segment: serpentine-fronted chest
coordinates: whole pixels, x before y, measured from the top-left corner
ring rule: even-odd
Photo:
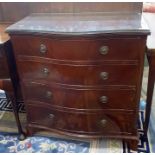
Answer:
[[[138,140],[137,133],[138,106],[140,97],[146,39],[149,32],[140,14],[133,14],[125,13],[121,14],[115,13],[76,13],[72,14],[68,13],[64,14],[33,14],[10,26],[7,31],[10,35],[13,46],[20,82],[22,88],[27,115],[27,125],[28,133],[31,134],[40,130],[48,130],[71,136],[90,138],[104,137],[118,138],[125,139],[130,145],[131,149],[136,149]]]

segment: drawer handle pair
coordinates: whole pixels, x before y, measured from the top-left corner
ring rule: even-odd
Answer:
[[[107,80],[109,75],[107,72],[102,72],[101,71],[100,76],[102,80]],[[46,77],[49,73],[49,69],[45,67],[44,69],[43,67],[43,72],[45,76],[46,74]]]
[[[99,50],[100,54],[104,55],[108,54],[109,48],[108,46],[101,46]]]
[[[100,76],[102,80],[107,80],[109,75],[107,72],[102,72],[101,71]],[[43,68],[43,72],[46,77],[49,73],[50,73],[48,68]]]
[[[108,101],[108,97],[106,96],[101,96],[100,98],[100,102],[103,103],[107,103]]]
[[[40,53],[45,54],[47,51],[47,49],[46,45],[42,44],[40,46]]]
[[[101,46],[99,50],[102,55],[106,55],[108,52],[109,51],[109,47],[107,46]],[[47,52],[47,48],[46,45],[42,44],[40,46],[40,53],[42,53],[43,54]]]

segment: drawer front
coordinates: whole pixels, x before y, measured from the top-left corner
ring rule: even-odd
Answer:
[[[133,129],[132,125],[130,125],[134,123],[133,122],[132,114],[128,113],[117,112],[109,113],[105,113],[102,111],[98,111],[91,113],[88,112],[84,113],[80,113],[76,111],[71,111],[69,112],[51,108],[52,107],[46,107],[42,105],[40,106],[29,105],[27,106],[28,114],[28,123],[39,125],[46,127],[50,129],[56,129],[64,131],[74,132],[76,133],[80,133],[95,134],[93,133],[100,134],[115,134],[132,133]]]
[[[137,106],[135,101],[136,95],[135,97],[136,91],[132,89],[119,89],[118,87],[97,89],[97,88],[92,89],[76,88],[75,87],[69,88],[58,85],[51,84],[51,85],[38,84],[33,82],[25,82],[23,85],[24,89],[24,93],[26,100],[32,101],[31,100],[35,101],[44,102],[49,104],[53,106],[60,107],[70,108],[79,109],[123,109],[132,110],[136,108]]]
[[[42,57],[46,57],[55,59],[68,60],[101,60],[108,60],[106,59],[113,60],[139,60],[139,57],[144,50],[145,40],[137,37],[130,38],[128,37],[113,38],[107,37],[103,37],[99,39],[92,38],[88,39],[84,38],[74,39],[76,38],[66,39],[59,39],[45,38],[41,36],[12,36],[12,38],[14,49],[17,55],[37,56]]]
[[[139,71],[138,66],[134,65],[99,65],[91,66],[85,65],[87,66],[75,65],[76,66],[70,65],[64,65],[56,64],[31,61],[18,61],[18,67],[20,71],[20,73],[23,79],[43,80],[47,80],[58,83],[61,83],[73,85],[125,85],[136,85],[138,77],[139,77]]]

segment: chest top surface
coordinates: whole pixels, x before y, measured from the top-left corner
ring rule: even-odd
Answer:
[[[138,34],[149,34],[149,30],[142,17],[141,14],[123,13],[104,13],[100,12],[96,13],[55,13],[33,14],[10,26],[5,31],[11,34],[18,34],[16,33],[23,34],[37,33],[46,34],[52,34],[67,35],[71,35],[92,34],[122,34],[126,33],[133,34],[137,33]]]

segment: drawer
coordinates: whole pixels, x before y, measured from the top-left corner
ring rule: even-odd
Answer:
[[[34,124],[37,125],[51,129],[56,129],[69,132],[83,134],[118,134],[131,134],[133,130],[133,118],[132,113],[114,112],[109,113],[101,111],[97,111],[92,113],[88,112],[82,113],[83,112],[71,111],[65,111],[57,109],[54,109],[50,107],[46,107],[42,105],[32,105],[31,104],[27,106],[28,114],[28,123]]]
[[[66,39],[53,39],[49,37],[35,36],[30,36],[27,35],[23,36],[12,36],[12,39],[14,48],[16,55],[20,55],[35,56],[51,58],[55,59],[68,60],[85,60],[89,61],[98,60],[135,60],[139,60],[139,56],[144,52],[145,39],[142,39],[138,37],[130,37],[126,36],[122,37],[112,37],[90,38],[81,38],[83,37],[76,38],[74,37]]]
[[[137,82],[138,77],[139,79],[139,67],[136,65],[131,64],[126,65],[116,64],[118,65],[113,64],[109,65],[104,64],[100,65],[74,65],[64,64],[66,65],[58,64],[54,64],[49,62],[49,63],[44,60],[42,62],[27,60],[28,61],[21,60],[23,61],[18,61],[18,67],[20,71],[20,74],[23,79],[44,80],[46,80],[58,83],[62,83],[72,85],[135,85]]]
[[[30,101],[37,101],[47,103],[51,105],[51,106],[60,107],[70,108],[79,109],[121,109],[134,110],[137,106],[136,101],[135,103],[136,96],[136,92],[134,89],[114,87],[109,88],[109,87],[103,88],[99,88],[99,87],[95,88],[91,88],[71,87],[65,87],[60,85],[52,84],[44,85],[46,84],[40,84],[33,82],[25,82],[21,85],[23,85],[25,98]]]

